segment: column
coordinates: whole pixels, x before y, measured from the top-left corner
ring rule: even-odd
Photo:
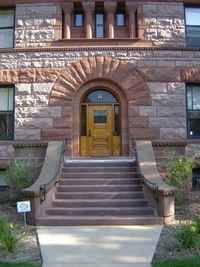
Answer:
[[[130,38],[133,39],[136,37],[136,32],[135,17],[136,8],[137,8],[135,4],[131,2],[127,1],[129,2],[126,2],[127,11],[129,15],[129,30]]]
[[[64,14],[64,39],[71,39],[71,14],[73,7],[73,3],[66,3],[62,5],[63,10]]]
[[[93,2],[82,2],[85,13],[85,30],[86,38],[88,39],[92,39],[93,37],[93,15],[95,7],[95,3]]]
[[[114,30],[115,18],[116,6],[116,2],[106,1],[104,3],[105,10],[107,14],[105,15],[107,15],[106,28],[107,32],[106,37],[110,39],[114,39]]]

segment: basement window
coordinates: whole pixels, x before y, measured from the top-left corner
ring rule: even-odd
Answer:
[[[195,190],[200,190],[200,168],[197,168],[193,169],[193,175],[192,182],[192,186],[194,190],[197,189]]]
[[[13,139],[14,131],[14,87],[12,86],[0,86],[0,140],[9,140]]]
[[[14,46],[14,17],[15,12],[14,9],[1,9],[0,12],[0,48],[13,48]]]

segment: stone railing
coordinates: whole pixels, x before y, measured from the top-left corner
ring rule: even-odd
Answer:
[[[163,223],[169,223],[174,220],[175,210],[175,188],[170,186],[165,183],[158,171],[154,155],[154,153],[151,141],[136,141],[136,153],[138,170],[140,174],[144,180],[144,191],[146,196],[150,202],[153,208],[157,211],[157,215],[163,218]]]
[[[48,201],[47,197],[47,193],[52,189],[54,188],[54,186],[58,180],[59,179],[61,163],[62,163],[64,154],[64,142],[62,141],[51,141],[48,145],[45,158],[41,172],[38,179],[36,181],[32,186],[23,190],[25,199],[27,199],[31,200],[32,211],[29,215],[28,218],[28,222],[31,224],[35,224],[35,219],[37,215],[41,214],[44,207],[45,206],[43,202],[47,202]]]

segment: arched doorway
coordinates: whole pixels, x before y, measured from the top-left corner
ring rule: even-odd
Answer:
[[[108,90],[104,88],[96,88],[87,92],[82,99],[81,106],[81,126],[80,133],[81,137],[80,148],[80,152],[81,156],[119,156],[121,153],[121,111],[120,102],[115,95],[114,95]]]

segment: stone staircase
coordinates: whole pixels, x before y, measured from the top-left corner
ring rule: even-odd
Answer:
[[[44,214],[37,217],[37,224],[42,225],[70,226],[93,225],[123,225],[146,224],[154,224],[161,223],[161,219],[156,216],[153,209],[149,206],[142,189],[142,179],[137,176],[136,169],[136,164],[134,160],[127,159],[109,160],[72,160],[66,161],[63,165],[60,179],[48,203],[45,208]]]

